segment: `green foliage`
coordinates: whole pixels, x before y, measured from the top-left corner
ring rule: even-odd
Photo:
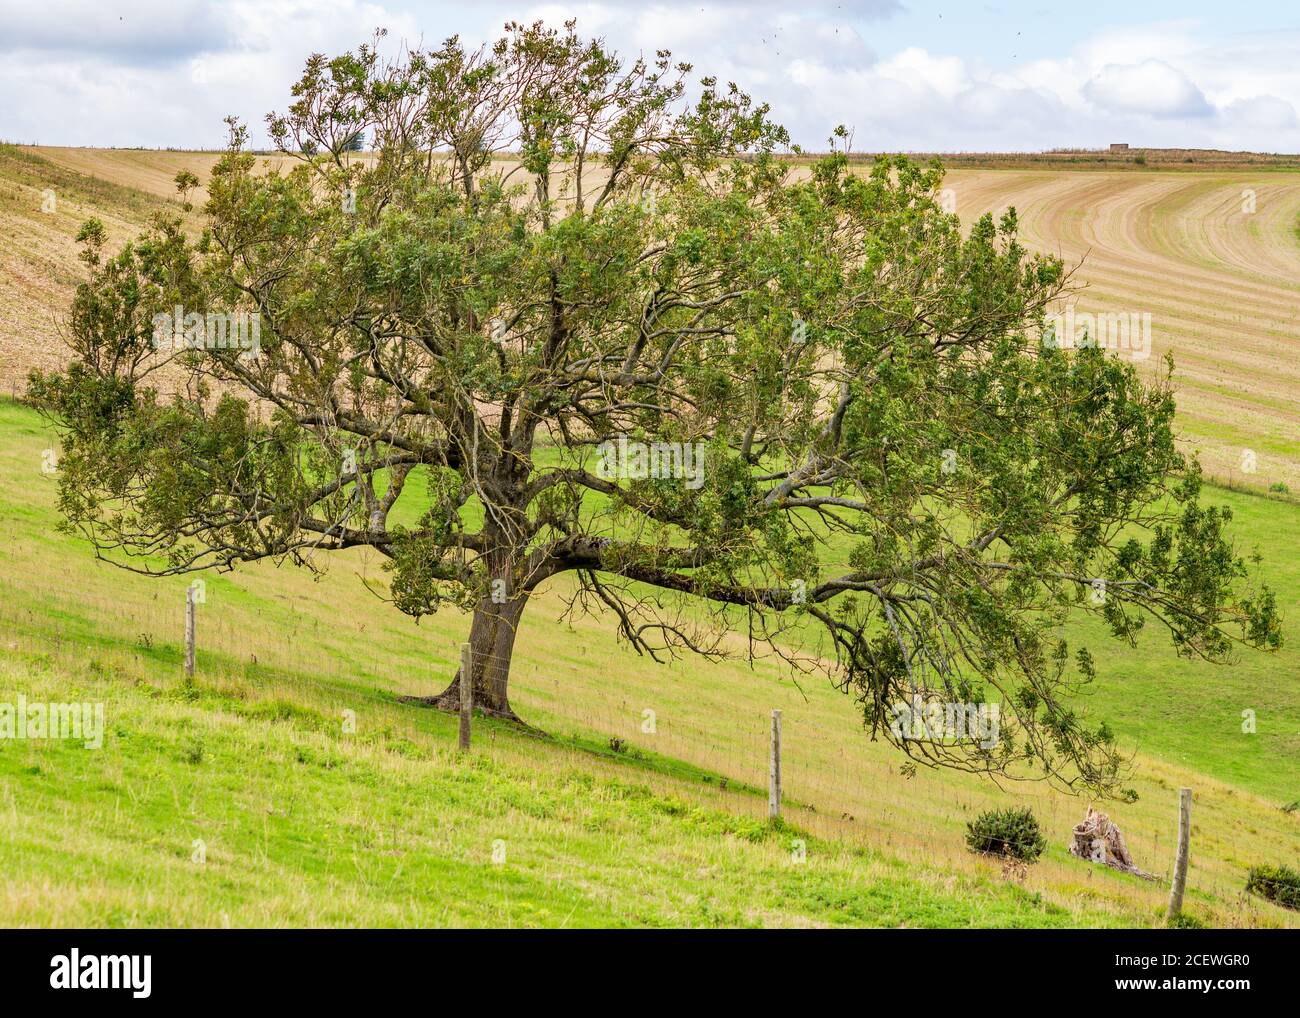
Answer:
[[[1265,865],[1251,866],[1246,885],[1246,890],[1272,901],[1285,908],[1300,910],[1300,873],[1285,865]]]
[[[204,757],[204,744],[201,739],[192,737],[186,740],[182,748],[182,757],[183,761],[191,765],[197,766],[201,763]]]
[[[1031,810],[1027,807],[984,811],[975,820],[967,823],[966,842],[971,851],[999,856],[1007,856],[1029,863],[1036,861],[1046,847],[1046,842],[1040,832],[1039,825]]]

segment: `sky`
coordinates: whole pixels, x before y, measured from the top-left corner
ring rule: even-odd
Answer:
[[[495,38],[507,20],[577,21],[580,33],[602,37],[626,58],[666,48],[704,74],[735,83],[772,107],[774,115],[806,149],[822,149],[837,123],[851,128],[856,151],[1033,151],[1126,142],[1135,147],[1217,148],[1300,153],[1300,5],[1291,0],[1227,4],[1205,0],[1105,0],[972,2],[921,0],[651,0],[647,2],[424,2],[391,0],[0,0],[0,139],[22,144],[216,148],[225,139],[224,116],[236,114],[251,127],[253,144],[264,144],[263,116],[288,105],[290,89],[310,53],[336,54],[356,47],[382,25],[394,39],[433,47],[453,34],[474,45]]]

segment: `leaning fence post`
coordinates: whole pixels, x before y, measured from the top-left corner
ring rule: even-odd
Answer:
[[[1190,830],[1190,818],[1192,795],[1192,789],[1182,787],[1179,794],[1179,815],[1178,844],[1168,909],[1168,919],[1172,921],[1181,913],[1184,894],[1189,854]]]
[[[473,686],[472,677],[472,652],[470,643],[462,644],[459,683],[459,749],[466,750],[470,749],[472,697]]]
[[[769,819],[776,819],[780,817],[781,786],[781,710],[773,708],[771,724],[771,743],[769,777]]]

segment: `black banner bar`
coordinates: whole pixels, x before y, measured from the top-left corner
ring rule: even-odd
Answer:
[[[375,1004],[376,996],[419,985],[444,990],[456,986],[491,994],[576,994],[588,977],[603,985],[623,973],[634,996],[647,980],[718,987],[730,1001],[749,996],[762,1000],[776,987],[811,995],[843,991],[845,978],[867,987],[884,978],[904,995],[953,993],[953,1005],[968,1004],[1001,986],[1014,993],[1041,992],[1045,1007],[1095,1001],[1097,995],[1203,999],[1219,1009],[1247,997],[1253,1003],[1293,995],[1300,956],[1300,931],[1100,930],[1051,931],[857,930],[767,931],[670,931],[126,930],[116,931],[12,930],[0,932],[0,973],[6,1002],[57,1003],[61,997],[83,1005],[115,1000],[131,1007],[201,1003]]]

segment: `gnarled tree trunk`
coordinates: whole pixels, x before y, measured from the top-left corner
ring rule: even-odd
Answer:
[[[508,693],[509,670],[518,627],[529,596],[525,594],[498,603],[490,597],[480,599],[475,609],[469,635],[473,681],[473,707],[487,714],[520,721],[509,704]],[[458,669],[450,684],[442,693],[430,698],[416,698],[439,708],[452,711],[459,711],[459,686],[460,674]]]

